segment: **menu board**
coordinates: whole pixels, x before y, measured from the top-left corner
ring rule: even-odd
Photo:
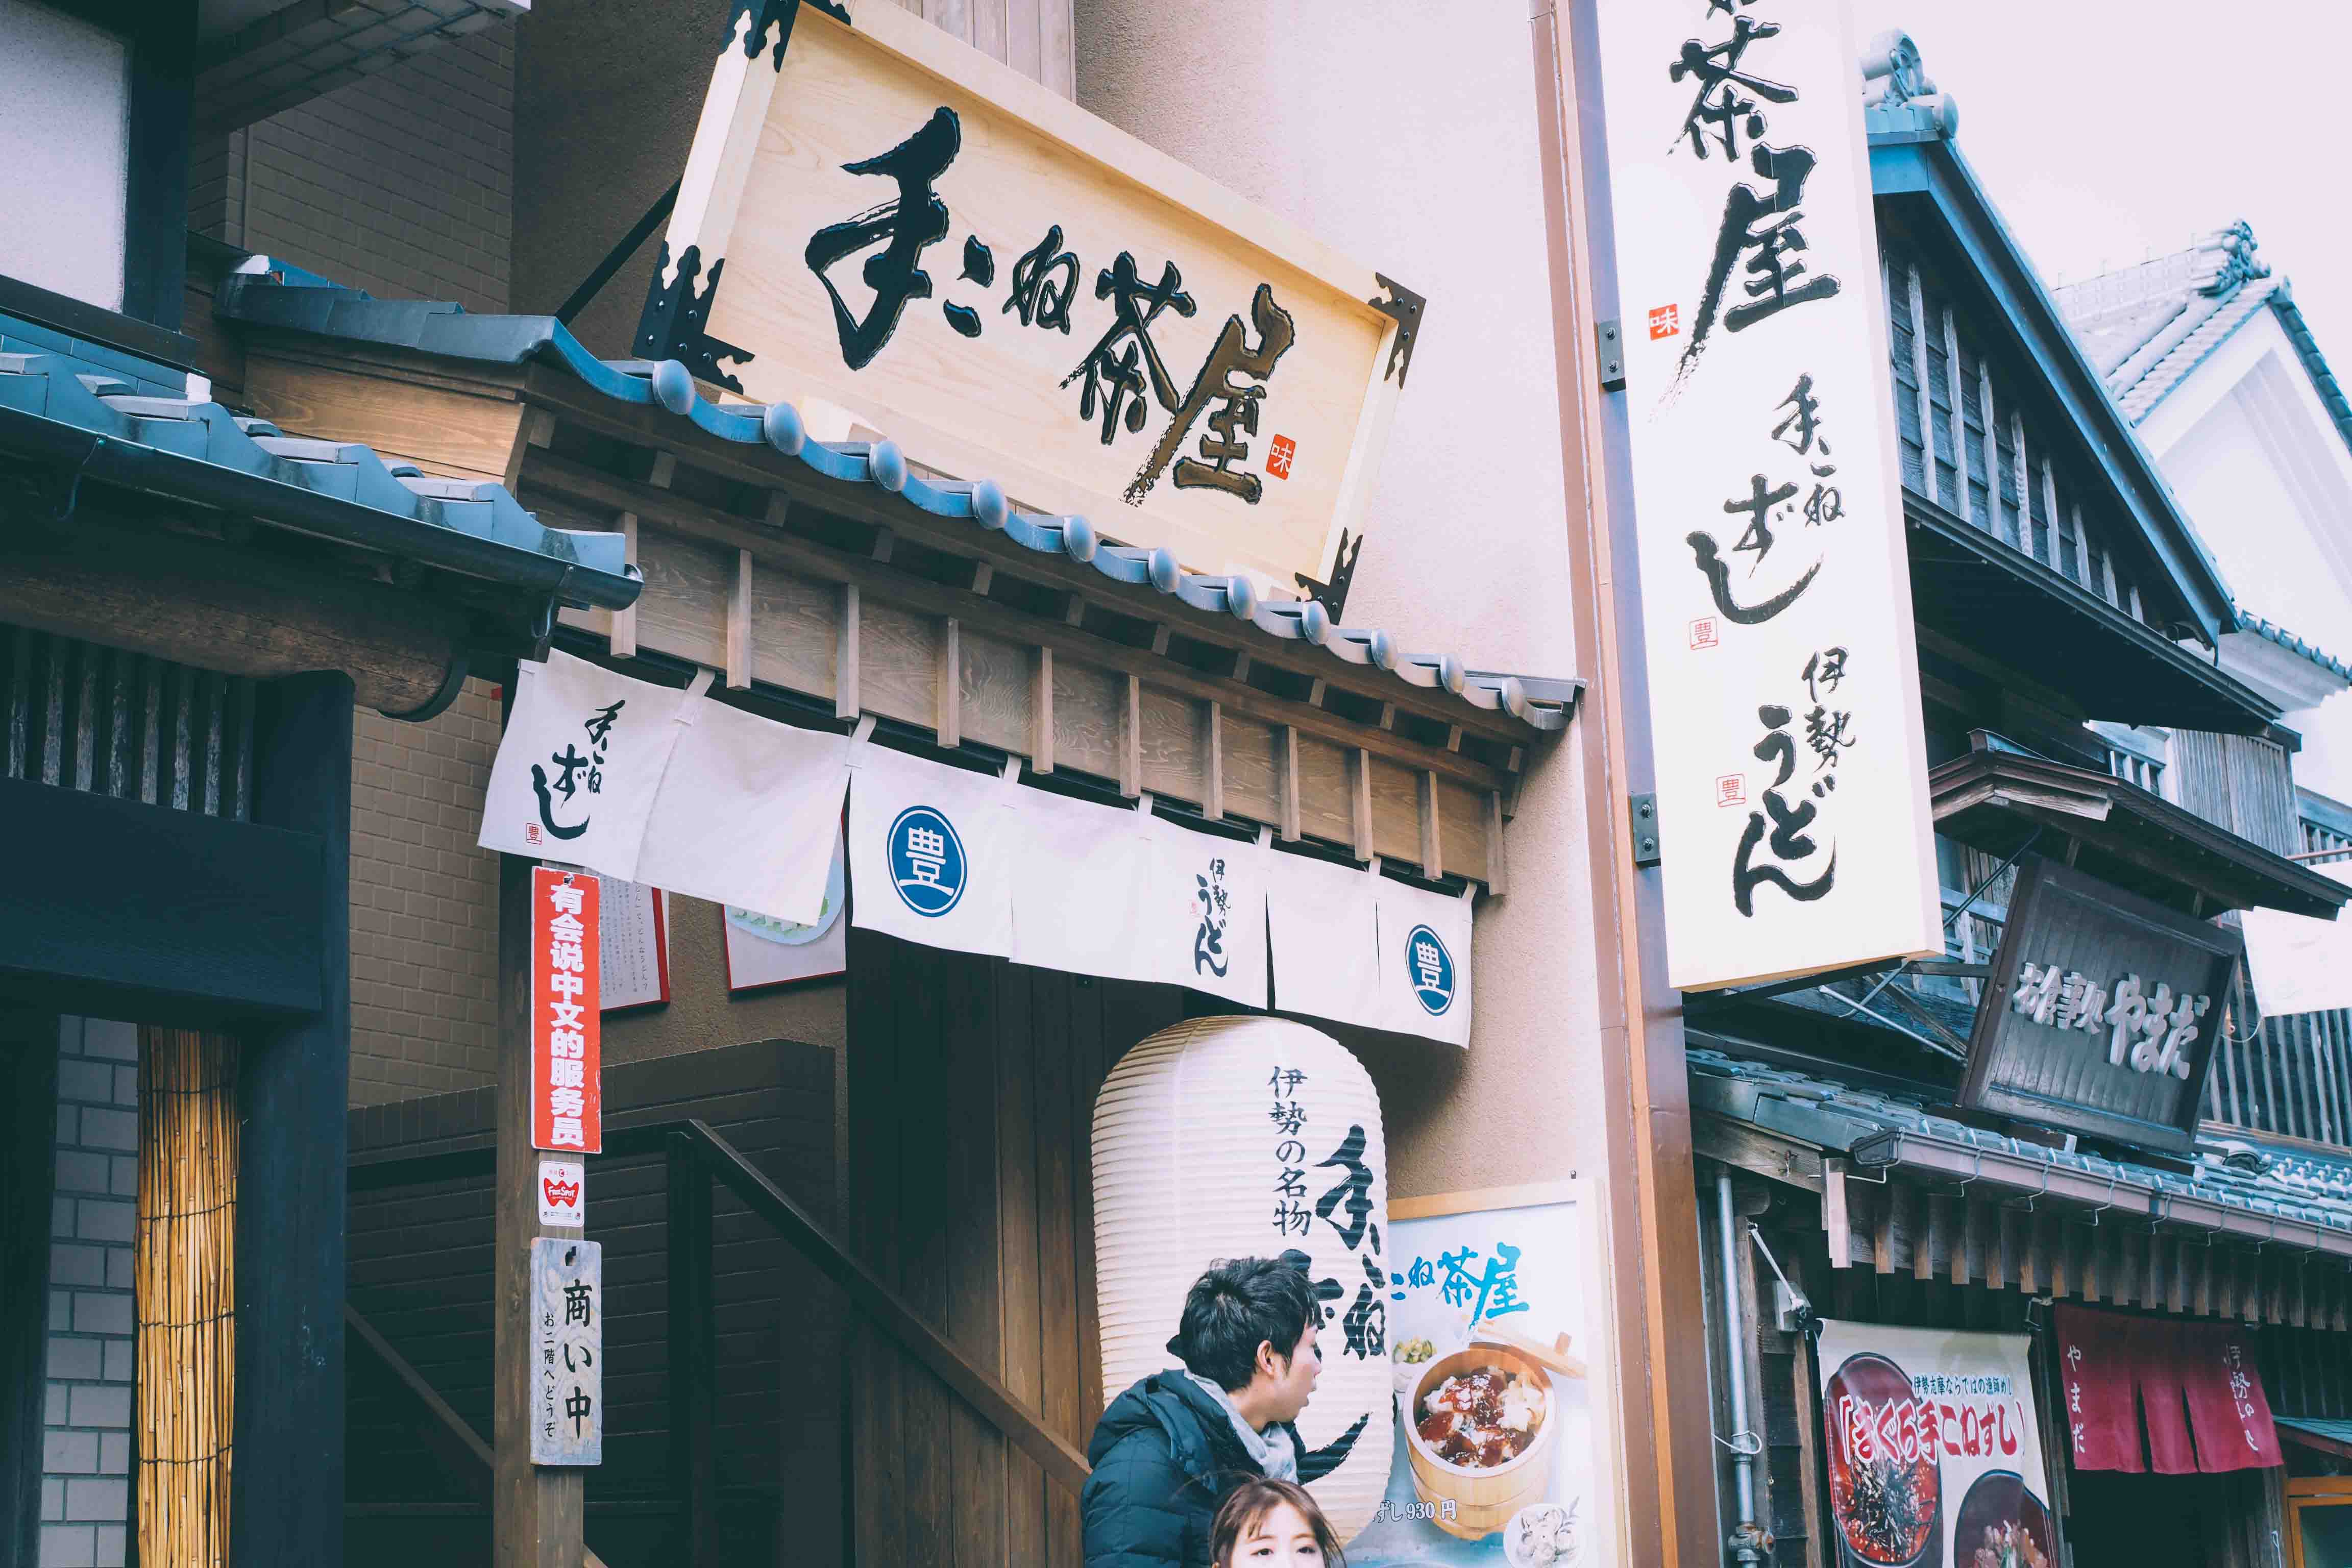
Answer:
[[[602,1010],[607,1012],[666,1003],[669,1000],[667,940],[667,893],[646,885],[611,877],[599,877],[602,891],[601,950],[603,972]]]
[[[1473,1564],[1555,1568],[1606,1559],[1595,1538],[1591,1418],[1585,1371],[1589,1243],[1580,1183],[1528,1188],[1519,1205],[1436,1214],[1446,1199],[1391,1201],[1387,1344],[1394,1375],[1392,1410],[1397,1428],[1390,1485],[1373,1521],[1345,1544],[1350,1568],[1444,1568]]]

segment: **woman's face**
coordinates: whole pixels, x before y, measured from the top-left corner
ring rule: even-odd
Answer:
[[[1282,1501],[1270,1510],[1237,1543],[1233,1560],[1234,1568],[1321,1568],[1326,1559],[1307,1520],[1293,1504]]]

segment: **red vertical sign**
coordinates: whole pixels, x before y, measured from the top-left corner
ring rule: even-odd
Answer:
[[[533,868],[531,895],[532,1147],[549,1151],[601,1152],[601,1091],[599,883],[594,874]]]

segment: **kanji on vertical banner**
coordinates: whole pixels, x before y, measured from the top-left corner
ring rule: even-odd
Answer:
[[[532,871],[531,914],[532,1145],[537,1150],[601,1152],[601,1091],[599,881],[595,875],[536,867]]]

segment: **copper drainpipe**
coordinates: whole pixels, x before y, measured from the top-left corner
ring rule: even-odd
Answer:
[[[1597,321],[1615,310],[1592,0],[1532,0],[1531,19],[1566,487],[1571,501],[1564,520],[1575,607],[1576,668],[1592,679],[1574,735],[1581,767],[1604,1090],[1607,1096],[1608,1240],[1625,1492],[1626,1562],[1682,1566],[1719,1560],[1711,1403],[1701,1301],[1703,1277],[1680,994],[1666,984],[1660,878],[1634,867],[1632,795],[1654,789],[1622,395],[1601,391],[1595,357]]]

